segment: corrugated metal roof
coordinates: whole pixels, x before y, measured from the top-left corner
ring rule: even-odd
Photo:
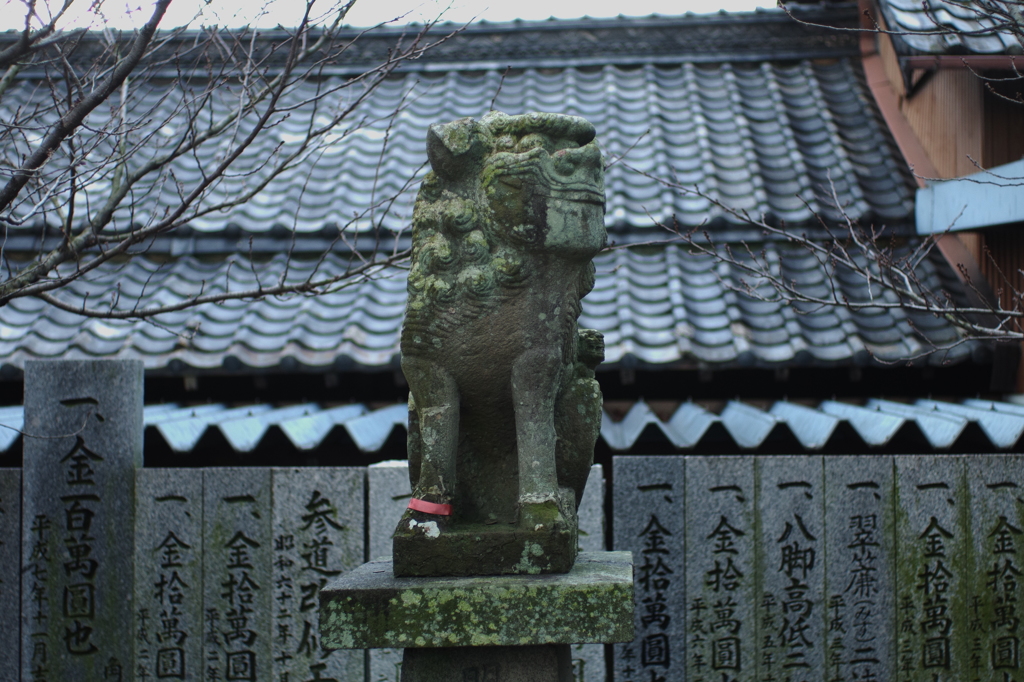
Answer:
[[[600,436],[610,449],[624,452],[650,442],[649,428],[680,451],[695,450],[712,440],[724,440],[738,451],[756,451],[772,439],[792,437],[807,452],[827,450],[838,439],[848,439],[852,431],[866,448],[882,448],[903,434],[921,435],[934,450],[951,451],[969,426],[978,428],[994,451],[1018,450],[1024,443],[1024,405],[973,399],[957,403],[921,399],[909,404],[875,399],[860,405],[831,401],[810,405],[779,401],[763,407],[732,400],[715,410],[696,402],[684,402],[664,421],[644,402],[636,402],[619,422],[604,414]],[[408,411],[404,403],[372,410],[361,404],[325,407],[315,404],[279,407],[264,404],[241,407],[214,404],[191,407],[172,405],[146,406],[144,420],[148,431],[159,436],[174,453],[187,454],[211,431],[218,432],[236,453],[254,452],[272,429],[280,429],[298,452],[315,450],[340,428],[361,452],[377,452],[397,428],[405,429]],[[22,427],[22,407],[0,408],[0,451],[5,453],[19,440]]]
[[[596,286],[585,299],[580,324],[604,333],[607,367],[767,367],[861,365],[912,358],[948,346],[924,361],[939,365],[986,357],[979,342],[959,343],[957,332],[942,318],[880,307],[852,312],[844,307],[815,308],[758,300],[729,289],[746,277],[735,268],[704,255],[687,254],[685,247],[670,245],[662,248],[617,250],[598,256]],[[21,367],[26,359],[50,358],[83,359],[106,357],[142,359],[150,372],[178,374],[198,370],[333,368],[337,369],[398,367],[399,337],[406,300],[404,272],[318,296],[275,298],[201,306],[158,317],[157,324],[145,321],[84,319],[31,298],[16,299],[0,309],[0,353],[5,367]],[[256,276],[245,258],[210,263],[189,257],[162,264],[141,256],[107,268],[89,282],[76,281],[61,296],[88,294],[88,301],[109,301],[118,291],[123,306],[171,304],[203,289],[209,293],[225,286],[255,288]],[[780,243],[754,245],[790,281],[827,297],[831,269],[806,252]],[[942,261],[925,259],[918,269],[923,284],[935,291],[950,287],[954,277]],[[863,278],[836,276],[840,296],[852,301],[866,301],[877,295]],[[337,255],[319,263],[291,260],[288,277],[304,277],[316,266],[327,272],[345,266]],[[285,270],[286,256],[276,256],[263,272],[263,281],[274,281]]]
[[[926,54],[1022,54],[1022,45],[1012,33],[999,29],[1000,20],[989,14],[988,3],[1002,5],[1019,16],[1019,1],[990,0],[980,3],[969,0],[952,1],[948,0],[878,0],[897,47],[901,52],[914,52]]]
[[[611,449],[623,451],[634,448],[647,428],[653,427],[678,449],[685,450],[697,448],[721,429],[739,450],[756,450],[774,436],[791,436],[807,451],[826,450],[833,438],[841,438],[840,426],[849,427],[867,447],[883,447],[908,429],[918,430],[934,450],[950,450],[968,426],[974,424],[981,428],[994,450],[1009,450],[1017,448],[1024,434],[1024,408],[1016,404],[974,400],[961,404],[922,399],[910,404],[871,399],[863,406],[834,401],[823,401],[815,406],[779,401],[764,409],[738,401],[730,401],[717,413],[691,401],[679,406],[668,420],[663,422],[645,402],[637,402],[620,422],[613,422],[606,413],[602,422],[601,436]]]

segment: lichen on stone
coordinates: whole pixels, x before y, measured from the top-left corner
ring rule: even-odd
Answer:
[[[502,551],[483,552],[499,563],[477,562],[478,570],[489,572],[569,570],[576,547],[575,509],[582,496],[600,426],[601,395],[593,370],[603,358],[603,340],[598,332],[577,329],[582,299],[594,286],[593,256],[605,245],[603,165],[592,124],[578,117],[541,113],[514,116],[492,111],[480,119],[463,119],[429,127],[427,146],[431,169],[422,183],[414,210],[412,261],[408,281],[408,305],[401,340],[403,369],[410,387],[409,458],[414,497],[453,507],[452,517],[437,522],[442,540],[462,524],[496,524],[524,543],[524,530],[557,534],[558,542],[544,542],[539,560]],[[414,526],[400,524],[395,537],[396,570],[430,575],[443,560],[424,556],[417,569],[405,543],[428,538]],[[452,570],[461,575],[476,570],[469,560],[455,559]],[[448,410],[427,428],[425,415],[440,404]],[[469,536],[435,546],[430,552],[474,542]],[[549,555],[560,544],[571,556],[553,560]],[[475,540],[477,550],[496,535],[489,533]],[[438,479],[443,477],[450,483],[441,493]]]

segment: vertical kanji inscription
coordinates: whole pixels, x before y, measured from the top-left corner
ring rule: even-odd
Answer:
[[[894,578],[895,562],[893,529],[893,458],[884,456],[837,456],[825,458],[825,554],[826,588],[825,664],[829,681],[890,680],[895,679],[895,625]]]
[[[23,480],[21,678],[35,682],[76,679],[130,681],[134,662],[132,627],[134,563],[134,477],[142,462],[142,364],[128,361],[63,361],[26,363],[25,423]]]
[[[970,549],[974,559],[969,579],[967,634],[969,654],[967,664],[971,680],[992,680],[999,682],[1024,679],[1021,648],[1024,637],[1024,493],[1024,456],[980,456],[969,459],[967,480],[971,507]]]
[[[824,668],[824,606],[824,474],[822,457],[760,457],[755,460],[755,475],[760,526],[758,534],[761,547],[758,563],[760,589],[758,608],[760,631],[759,675],[762,680],[772,677],[793,682],[809,682],[819,677]]]
[[[319,590],[331,579],[362,564],[364,555],[364,470],[360,468],[311,468],[297,469],[273,469],[273,490],[272,581],[270,586],[273,602],[270,647],[273,660],[273,682],[304,682],[308,680],[361,680],[364,676],[364,656],[362,651],[340,650],[328,652],[321,649],[319,643]]]
[[[686,680],[694,682],[751,681],[755,679],[756,663],[758,657],[755,607],[758,595],[755,582],[754,470],[752,457],[687,457],[686,462],[685,520],[687,529],[685,590],[686,626]]]
[[[971,664],[968,656],[970,597],[975,590],[970,583],[974,558],[971,554],[970,500],[967,488],[968,469],[974,467],[967,457],[896,457],[897,521],[896,617],[898,634],[897,677],[898,682],[948,682],[971,679]]]
[[[196,469],[144,469],[139,471],[136,480],[137,500],[134,637],[136,660],[133,679],[140,681],[162,679],[199,681],[203,678],[203,471]]]
[[[616,663],[613,677],[617,682],[669,682],[685,679],[684,613],[685,535],[682,505],[685,492],[683,457],[642,457],[613,457],[614,499],[615,516],[613,522],[616,548],[632,550],[634,559],[636,636],[632,642],[615,645]]]
[[[254,682],[271,678],[272,562],[272,497],[271,470],[264,468],[208,469],[204,471],[204,580],[203,679],[209,682],[229,681]]]

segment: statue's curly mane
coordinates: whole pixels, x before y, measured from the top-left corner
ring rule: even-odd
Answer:
[[[439,316],[449,316],[451,326],[476,318],[499,305],[526,283],[530,270],[526,265],[531,247],[536,246],[538,237],[533,225],[502,226],[494,217],[487,187],[508,177],[545,182],[543,170],[536,160],[546,141],[562,139],[555,149],[573,145],[564,136],[580,134],[565,123],[541,136],[534,126],[528,129],[520,117],[491,114],[485,143],[488,148],[483,158],[482,171],[459,178],[457,182],[440,178],[436,172],[428,173],[420,188],[414,211],[412,264],[408,280],[409,304],[402,342],[404,351],[430,351],[430,343],[421,331]],[[583,268],[573,285],[577,304],[564,311],[567,323],[572,328],[580,312],[578,302],[594,286],[594,265]]]
[[[488,215],[486,205],[481,206],[482,192],[476,197],[461,195],[449,190],[439,190],[437,177],[430,173],[421,188],[414,216],[413,243],[413,265],[409,278],[409,289],[413,306],[419,303],[449,305],[460,299],[482,300],[494,297],[498,289],[514,289],[525,283],[522,250],[504,242]]]

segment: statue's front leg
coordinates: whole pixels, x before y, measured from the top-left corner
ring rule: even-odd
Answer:
[[[558,489],[555,450],[556,436],[554,417],[554,405],[559,383],[559,375],[562,368],[561,354],[557,349],[541,347],[529,350],[522,354],[513,365],[511,383],[515,414],[518,460],[519,490],[519,519],[521,527],[539,530],[543,528],[551,529],[565,525],[565,520],[559,510],[557,498]]]
[[[437,363],[425,358],[406,355],[402,360],[402,367],[412,394],[419,425],[419,474],[417,480],[411,481],[414,494],[409,509],[438,516],[450,516],[452,512],[459,425],[459,394],[456,382],[449,373]]]

